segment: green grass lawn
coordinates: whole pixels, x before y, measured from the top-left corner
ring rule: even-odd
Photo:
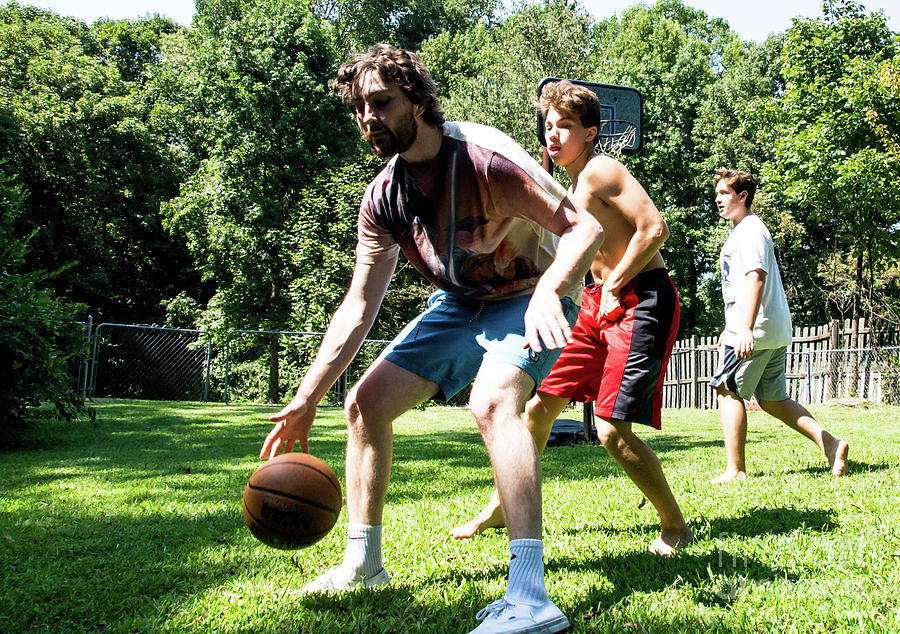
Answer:
[[[245,482],[259,463],[256,455],[269,426],[271,408],[174,403],[113,401],[97,404],[101,423],[40,423],[18,449],[0,452],[0,632],[41,631],[430,632],[468,632],[478,609],[500,597],[505,587],[508,552],[505,531],[491,531],[470,540],[453,541],[447,529],[469,518],[489,497],[493,480],[478,432],[464,409],[435,408],[406,414],[395,425],[395,458],[385,517],[385,560],[394,584],[374,591],[322,597],[296,595],[301,584],[341,558],[346,530],[346,510],[326,539],[303,551],[276,551],[256,541],[244,525],[239,503]],[[750,413],[747,482],[710,485],[725,463],[716,411],[664,411],[664,431],[641,434],[659,455],[676,496],[698,539],[674,558],[661,559],[645,552],[660,528],[656,514],[601,446],[549,447],[544,456],[544,534],[548,591],[579,632],[900,632],[900,408],[851,409],[823,405],[811,409],[827,429],[851,442],[851,473],[834,479],[813,444],[759,412]],[[311,452],[329,463],[343,482],[345,433],[340,410],[322,409],[311,437]]]

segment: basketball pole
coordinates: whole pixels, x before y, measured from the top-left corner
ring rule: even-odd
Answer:
[[[583,429],[585,438],[587,442],[593,442],[593,436],[592,432],[593,422],[593,413],[589,402],[583,404]],[[554,169],[553,163],[546,146],[542,144],[542,166],[552,177]],[[589,270],[585,275],[584,284],[588,285],[593,283],[593,278]]]

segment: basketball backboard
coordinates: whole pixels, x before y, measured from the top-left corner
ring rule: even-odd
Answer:
[[[643,141],[642,133],[643,99],[642,94],[636,88],[609,84],[570,79],[572,83],[586,87],[596,94],[600,102],[602,124],[599,132],[598,145],[604,148],[614,148],[623,153],[635,153],[642,147]],[[546,146],[543,117],[538,113],[537,120],[537,134],[541,145]],[[539,82],[537,89],[538,96],[546,84],[563,79],[554,77],[546,77]]]

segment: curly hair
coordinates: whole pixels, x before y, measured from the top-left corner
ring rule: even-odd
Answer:
[[[413,104],[423,107],[423,120],[430,125],[441,125],[446,119],[437,97],[437,89],[430,73],[418,55],[382,42],[369,48],[367,52],[357,54],[339,68],[334,84],[334,89],[345,104],[352,108],[352,102],[357,91],[356,82],[364,72],[375,70],[383,81],[395,83],[410,100]]]

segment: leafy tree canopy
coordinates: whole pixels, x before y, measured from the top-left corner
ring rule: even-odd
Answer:
[[[91,306],[96,317],[108,320],[149,318],[158,312],[159,302],[188,280],[186,254],[163,230],[158,213],[159,202],[175,193],[180,176],[167,147],[148,127],[146,106],[136,85],[125,80],[93,32],[83,24],[44,11],[11,3],[0,8],[0,147],[27,193],[29,212],[18,219],[17,232],[23,236],[35,232],[27,265],[35,269],[54,270],[73,265],[51,281],[59,293]]]

